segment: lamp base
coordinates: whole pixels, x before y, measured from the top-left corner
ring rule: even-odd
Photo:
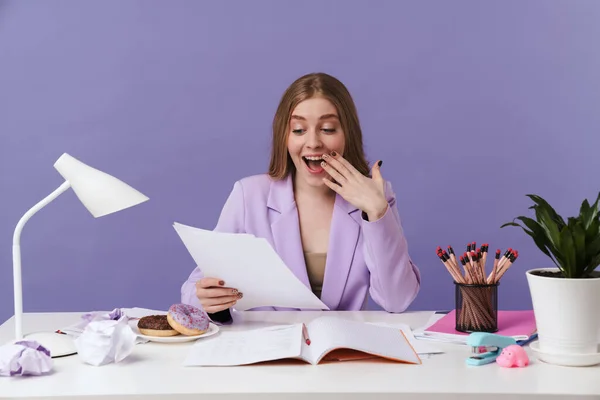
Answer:
[[[50,351],[51,358],[55,358],[77,354],[77,350],[74,343],[74,337],[70,335],[55,333],[57,332],[35,332],[30,334],[24,335],[24,340],[34,340]]]

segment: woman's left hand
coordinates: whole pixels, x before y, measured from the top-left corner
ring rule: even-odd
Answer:
[[[339,154],[334,153],[322,155],[324,160],[321,165],[325,170],[335,181],[335,182],[327,178],[323,178],[324,183],[347,201],[366,213],[370,221],[374,221],[380,219],[387,212],[388,204],[385,195],[385,184],[380,171],[381,161],[375,163],[372,169],[372,178],[363,175]]]

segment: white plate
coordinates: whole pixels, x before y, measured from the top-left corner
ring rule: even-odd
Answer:
[[[203,338],[211,336],[219,332],[219,327],[213,323],[209,323],[209,328],[204,334],[195,336],[178,335],[176,336],[162,337],[150,336],[141,334],[137,326],[137,319],[130,324],[130,325],[135,334],[139,337],[153,342],[166,343],[179,343],[193,341]]]
[[[536,341],[529,344],[530,348],[538,359],[549,364],[552,364],[564,366],[574,366],[578,367],[591,366],[600,364],[600,352],[587,354],[566,354],[546,353],[539,350],[539,342]]]

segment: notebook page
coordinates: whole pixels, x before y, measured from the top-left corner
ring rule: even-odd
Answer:
[[[259,362],[298,357],[301,353],[302,337],[302,324],[278,326],[257,329],[236,331],[224,331],[212,337],[198,340],[192,347],[190,352],[184,362],[184,366],[228,366],[252,364]]]
[[[310,351],[311,362],[316,364],[329,352],[336,349],[347,348],[402,361],[420,364],[420,359],[400,330],[396,328],[371,324],[334,317],[324,316],[316,319],[307,324],[308,332],[311,340]]]

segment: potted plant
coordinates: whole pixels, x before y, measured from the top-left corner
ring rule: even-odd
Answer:
[[[560,359],[570,359],[571,365],[575,365],[574,357],[585,358],[597,354],[600,340],[600,272],[595,269],[600,263],[600,214],[598,208],[600,194],[592,206],[584,199],[577,217],[570,217],[565,221],[548,202],[538,195],[527,195],[535,204],[528,208],[534,210],[535,218],[520,216],[500,227],[513,226],[521,227],[533,240],[537,247],[553,261],[556,267],[531,269],[526,272],[538,333],[538,352],[555,357],[546,357],[560,364]],[[600,362],[597,357],[593,357],[596,364]],[[515,220],[520,220],[522,224],[516,223]]]

